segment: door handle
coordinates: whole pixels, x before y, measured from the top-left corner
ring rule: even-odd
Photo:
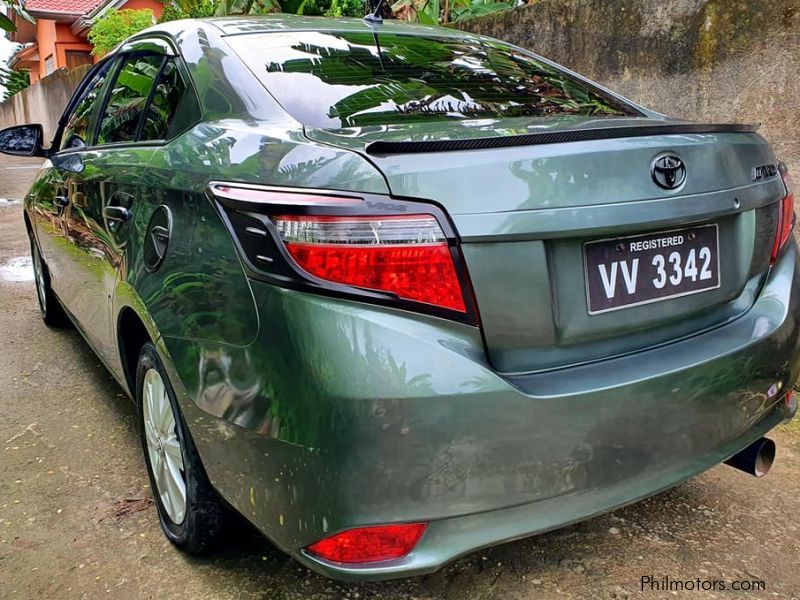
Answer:
[[[54,203],[57,207],[64,208],[69,204],[69,202],[68,198],[64,195],[56,195],[54,198]]]
[[[103,211],[104,216],[108,221],[127,222],[131,217],[131,212],[127,208],[120,206],[106,206]]]

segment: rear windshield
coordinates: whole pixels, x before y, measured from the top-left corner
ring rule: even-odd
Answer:
[[[636,109],[528,54],[504,44],[472,38],[429,37],[363,32],[280,32],[234,36],[227,38],[235,50],[288,112],[303,124],[321,128],[332,128],[458,119],[514,117],[585,116],[642,116]]]

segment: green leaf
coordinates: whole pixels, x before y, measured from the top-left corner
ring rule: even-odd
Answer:
[[[498,2],[482,4],[482,3],[473,2],[468,8],[461,12],[460,12],[455,20],[458,22],[477,17],[509,9],[513,7],[509,4]]]
[[[438,25],[438,19],[431,16],[426,12],[418,12],[417,14],[419,23],[427,25]]]
[[[115,85],[118,86],[123,86],[133,91],[140,96],[146,96],[149,92],[150,87],[154,79],[142,73],[136,73],[127,69],[120,73]]]
[[[0,29],[10,32],[16,31],[16,28],[11,20],[7,18],[4,14],[0,13]]]
[[[422,8],[418,12],[418,18],[420,23],[431,25],[437,25],[440,18],[440,5],[439,0],[427,0]]]

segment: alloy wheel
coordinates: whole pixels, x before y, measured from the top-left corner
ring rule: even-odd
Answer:
[[[184,463],[180,440],[177,434],[176,419],[162,377],[156,369],[150,367],[145,374],[142,402],[144,429],[149,459],[160,500],[170,519],[176,524],[183,523],[186,511],[186,487]]]

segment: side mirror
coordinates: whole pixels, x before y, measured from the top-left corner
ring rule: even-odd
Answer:
[[[37,156],[45,156],[45,152],[42,146],[43,136],[43,127],[39,124],[28,124],[26,125],[19,125],[0,130],[0,152],[11,155],[32,157]]]

